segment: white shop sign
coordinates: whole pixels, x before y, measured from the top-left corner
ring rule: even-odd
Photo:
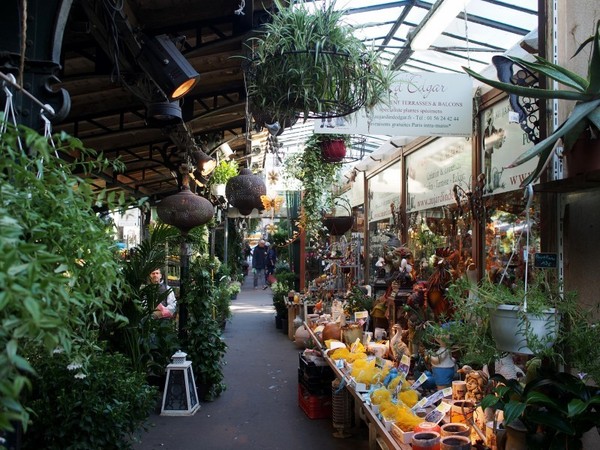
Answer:
[[[471,181],[472,146],[471,140],[463,138],[440,138],[406,157],[407,177],[407,212],[413,212],[454,203],[453,186],[458,183],[465,191],[470,191]]]
[[[400,136],[455,136],[468,137],[472,135],[472,98],[473,86],[470,77],[465,74],[432,73],[428,72],[416,73],[397,72],[389,104],[385,105],[377,105],[369,117],[364,109],[347,117],[315,120],[315,133],[336,134],[362,134]]]

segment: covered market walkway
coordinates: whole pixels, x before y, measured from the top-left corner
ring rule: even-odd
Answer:
[[[241,292],[232,303],[233,318],[226,326],[223,336],[228,346],[224,371],[227,390],[214,402],[202,402],[199,411],[192,417],[163,417],[156,412],[149,418],[149,430],[140,435],[141,442],[135,445],[135,450],[259,449],[268,450],[345,449],[362,450],[368,448],[368,434],[366,426],[361,426],[351,438],[340,439],[333,436],[334,430],[331,419],[309,419],[298,405],[298,349],[281,330],[276,330],[270,290],[253,290],[251,277],[247,277]]]

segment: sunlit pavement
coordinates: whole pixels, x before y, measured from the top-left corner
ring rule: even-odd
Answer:
[[[362,450],[368,448],[367,428],[363,425],[355,432],[353,437],[345,439],[335,438],[331,419],[309,419],[298,406],[298,355],[300,351],[282,330],[276,329],[270,289],[253,289],[251,276],[246,279],[241,292],[232,303],[233,318],[227,323],[223,337],[228,346],[224,370],[227,389],[215,402],[201,402],[201,407],[195,415],[190,417],[163,417],[157,413],[150,416],[149,431],[140,433],[141,442],[135,445],[134,449],[195,450],[241,449],[264,450],[328,450],[349,449]]]

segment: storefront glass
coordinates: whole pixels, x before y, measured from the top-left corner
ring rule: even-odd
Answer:
[[[370,265],[369,270],[369,280],[374,280],[376,274],[377,262],[383,255],[383,244],[389,240],[391,236],[398,236],[399,231],[398,214],[393,214],[392,211],[398,211],[400,206],[402,185],[401,187],[401,163],[398,162],[391,165],[368,180],[369,210],[368,208],[369,256]]]
[[[499,281],[506,270],[503,281],[524,278],[525,268],[524,253],[529,242],[529,256],[539,251],[539,200],[519,185],[537,165],[537,158],[514,168],[508,167],[518,156],[533,145],[526,134],[515,120],[514,114],[507,98],[482,112],[481,127],[482,150],[483,173],[485,177],[484,197],[486,208],[486,218],[484,246],[485,272],[492,280]],[[527,200],[532,196],[529,206]]]
[[[463,266],[471,255],[471,214],[468,209],[460,210],[455,201],[454,186],[458,186],[463,193],[471,190],[471,175],[472,147],[470,138],[440,138],[406,157],[408,233],[408,246],[413,254],[417,279],[427,279],[431,274],[437,257],[452,258],[458,268]]]

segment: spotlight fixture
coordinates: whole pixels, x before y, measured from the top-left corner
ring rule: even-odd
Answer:
[[[191,154],[202,176],[206,177],[212,173],[215,168],[217,164],[216,160],[208,155],[202,150],[198,149]]]
[[[158,128],[176,124],[182,122],[182,111],[179,105],[179,101],[177,100],[172,102],[158,102],[149,104],[147,108],[146,121],[147,125],[151,127]]]
[[[143,36],[142,41],[142,46],[139,58],[139,63],[148,74],[167,97],[171,101],[182,97],[190,91],[198,80],[199,74],[186,59],[177,48],[172,40],[165,34],[152,37]]]
[[[217,154],[223,159],[231,159],[234,153],[233,151],[227,142],[226,142],[222,144],[217,148]]]

